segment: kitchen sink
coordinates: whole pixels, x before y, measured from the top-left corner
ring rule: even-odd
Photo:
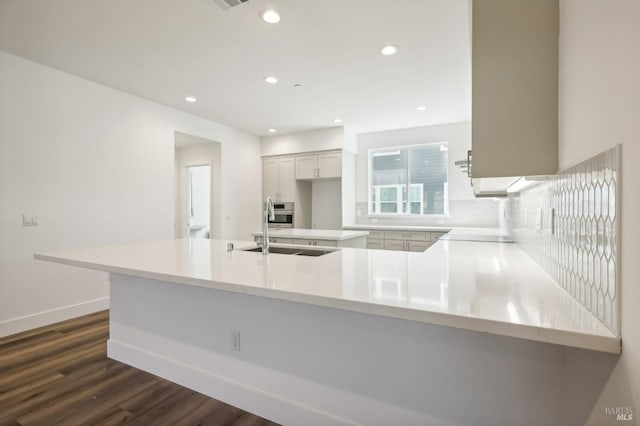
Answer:
[[[304,248],[278,247],[269,246],[269,254],[280,254],[295,255],[316,257],[331,253],[336,250],[309,249]],[[243,251],[261,253],[262,251],[262,247],[254,247],[246,249],[237,249]]]

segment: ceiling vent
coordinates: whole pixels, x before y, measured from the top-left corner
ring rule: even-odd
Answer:
[[[214,0],[215,3],[221,8],[226,11],[230,9],[250,2],[252,0]]]

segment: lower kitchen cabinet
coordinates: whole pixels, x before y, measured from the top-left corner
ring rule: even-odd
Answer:
[[[294,244],[320,246],[336,247],[338,246],[336,241],[334,240],[330,240],[308,239],[301,239],[295,238],[297,239],[292,239],[292,244]]]
[[[367,238],[367,243],[366,248],[371,249],[384,249],[384,243],[385,243],[384,239],[375,239]]]
[[[431,244],[431,233],[426,231],[414,231],[410,232],[406,231],[385,231],[385,249],[390,250],[410,251],[415,252],[421,252],[427,249]]]
[[[269,237],[270,244],[271,243],[290,244],[292,244],[294,240],[285,238],[275,237]]]
[[[369,236],[367,239],[367,248],[372,249],[380,249],[400,251],[420,252],[424,251],[438,240],[441,236],[446,234],[446,232],[414,231],[391,231],[369,230]]]
[[[384,240],[384,249],[389,250],[406,251],[417,252],[421,252],[425,251],[428,247],[432,245],[433,243],[429,241],[412,241],[390,240]]]
[[[385,240],[384,245],[384,249],[389,250],[405,251],[405,241],[395,240]]]
[[[422,252],[426,250],[427,248],[433,244],[433,242],[429,241],[424,241],[420,242],[414,241],[408,241],[407,244],[407,251],[416,252]]]

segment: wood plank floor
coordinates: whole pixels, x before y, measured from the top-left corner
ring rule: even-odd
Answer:
[[[85,316],[0,339],[0,425],[108,425],[121,424],[144,425],[217,425],[257,426],[276,425],[271,422],[148,373],[107,358],[106,343],[108,336],[108,310]]]

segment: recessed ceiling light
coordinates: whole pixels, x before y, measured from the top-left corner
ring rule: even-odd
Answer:
[[[415,109],[417,109],[417,111],[424,111],[428,108],[425,106],[419,106]]]
[[[276,77],[272,76],[268,76],[264,78],[265,83],[274,84],[278,82],[278,79]]]
[[[267,132],[271,133],[275,133],[277,130],[273,128],[271,128],[267,130],[269,131]]]
[[[391,45],[387,45],[380,49],[381,54],[386,55],[392,55],[396,53],[397,51],[397,46]]]
[[[191,96],[188,96],[183,99],[187,102],[194,103],[198,100],[196,98]]]
[[[280,20],[280,15],[274,10],[264,10],[266,11],[262,11],[260,15],[265,22],[273,24],[278,23]]]
[[[342,123],[343,120],[339,118],[334,118],[333,121],[335,123]]]

